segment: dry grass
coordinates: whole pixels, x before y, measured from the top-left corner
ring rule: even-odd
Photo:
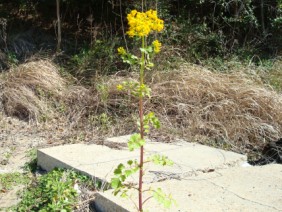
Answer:
[[[180,69],[166,73],[162,72],[152,73],[147,78],[153,91],[152,99],[146,102],[146,110],[156,112],[162,123],[162,134],[173,136],[184,137],[191,141],[195,141],[225,148],[232,149],[238,152],[245,152],[247,147],[250,149],[263,147],[265,143],[278,138],[282,136],[282,96],[272,90],[253,80],[245,74],[240,72],[229,74],[223,74],[211,72],[200,67],[191,65],[184,65]],[[115,79],[109,81],[109,101],[108,107],[113,108],[118,105],[118,108],[126,108],[125,114],[132,116],[137,104],[133,97],[130,102],[120,96],[126,94],[120,94],[117,98],[117,93],[115,87],[120,81],[128,79],[115,77]]]
[[[160,119],[162,123],[161,131],[152,133],[152,136],[164,142],[168,141],[166,136],[175,137],[182,137],[190,141],[195,141],[234,150],[238,152],[246,152],[246,149],[259,148],[263,147],[266,142],[282,137],[282,95],[253,80],[243,73],[238,72],[229,74],[223,74],[211,72],[200,67],[187,64],[182,66],[178,70],[167,72],[157,72],[148,74],[146,79],[152,90],[152,98],[145,103],[146,111],[154,111]],[[128,76],[113,76],[99,80],[90,89],[82,86],[71,86],[67,88],[66,83],[60,76],[56,67],[48,61],[39,61],[25,64],[9,72],[1,77],[1,90],[2,107],[7,115],[40,121],[45,116],[50,117],[49,125],[51,133],[60,132],[60,140],[67,140],[71,142],[92,141],[99,137],[122,135],[136,131],[137,110],[138,100],[124,92],[116,91],[116,85],[123,81],[138,78],[132,74]],[[55,119],[51,120],[54,114],[59,114]]]
[[[183,66],[180,71],[172,72],[165,74],[154,74],[152,82],[152,87],[154,92],[154,96],[151,102],[148,106],[157,111],[167,129],[175,129],[185,137],[195,140],[206,141],[212,140],[223,147],[227,144],[234,149],[241,152],[240,148],[245,149],[246,146],[262,146],[264,142],[276,139],[282,135],[282,96],[275,92],[253,82],[243,73],[225,74],[214,73],[196,66]]]
[[[16,116],[20,118],[20,119],[41,121],[40,120],[50,117],[51,119],[53,112],[48,101],[47,100],[51,98],[56,98],[61,96],[63,89],[64,91],[65,81],[60,76],[56,67],[50,61],[44,60],[40,60],[42,61],[30,62],[13,69],[6,73],[1,76],[1,95],[2,105],[3,109],[7,115],[12,116]]]

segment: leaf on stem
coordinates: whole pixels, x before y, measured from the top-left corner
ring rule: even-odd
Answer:
[[[128,147],[130,151],[132,151],[139,148],[145,144],[145,140],[143,139],[141,139],[141,135],[136,133],[134,134],[130,137],[130,138],[128,142]]]
[[[153,163],[157,165],[167,166],[171,166],[175,163],[171,160],[167,158],[169,157],[163,155],[155,154],[156,155],[152,155],[148,160],[153,162]]]
[[[177,205],[176,201],[172,198],[171,194],[168,195],[163,192],[161,188],[157,188],[156,190],[152,190],[153,194],[153,196],[156,200],[157,201],[161,204],[166,208],[170,208],[172,205],[173,204]]]
[[[121,182],[119,178],[112,178],[111,181],[111,186],[113,189],[117,189],[117,188],[121,187]]]

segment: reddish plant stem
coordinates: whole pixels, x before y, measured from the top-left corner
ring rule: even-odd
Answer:
[[[140,162],[139,179],[139,211],[143,212],[143,202],[142,198],[143,188],[142,189],[143,181],[143,168],[144,152],[144,148],[145,147],[141,146],[140,151]],[[144,134],[143,136],[144,132],[143,134],[144,131],[141,131],[141,139],[144,139]],[[144,111],[140,111],[140,115],[141,113],[142,112]],[[142,123],[141,125],[141,130],[142,128]]]
[[[141,146],[140,151],[140,160],[139,167],[140,165],[139,176],[139,211],[142,212],[143,210],[143,206],[142,193],[143,177],[143,173],[144,155],[144,148],[145,147]],[[141,139],[144,139],[144,134],[143,117],[143,104],[142,97],[139,102],[139,106],[140,112],[139,110],[140,118],[140,131]]]
[[[141,146],[140,151],[140,159],[139,164],[140,168],[139,173],[139,207],[139,211],[142,212],[143,210],[143,206],[142,193],[143,193],[142,189],[143,181],[142,183],[143,177],[143,173],[144,155],[144,148],[145,147]],[[140,135],[141,139],[144,139],[144,131],[143,114],[143,100],[142,96],[140,96],[139,103],[139,109],[140,127]]]
[[[143,210],[142,190],[143,180],[143,173],[144,155],[144,148],[145,147],[141,146],[140,151],[140,159],[139,164],[140,168],[139,173],[139,195],[139,211],[142,212]],[[144,138],[144,133],[143,110],[143,98],[142,94],[140,94],[139,99],[139,110],[140,128],[140,136],[143,141]],[[143,85],[144,81],[144,76],[145,58],[145,54],[146,53],[142,52],[141,60],[142,60],[140,71],[140,87]],[[145,38],[143,35],[142,40],[142,48],[146,47],[145,46]]]

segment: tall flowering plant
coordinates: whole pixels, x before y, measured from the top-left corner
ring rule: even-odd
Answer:
[[[135,187],[125,183],[126,179],[133,174],[139,171],[139,175],[138,192],[138,211],[143,211],[143,205],[148,199],[143,200],[143,194],[145,191],[152,192],[150,197],[154,197],[158,202],[162,203],[165,207],[169,207],[174,201],[170,195],[166,195],[160,188],[155,189],[151,188],[147,190],[143,190],[144,163],[151,162],[161,165],[171,165],[174,163],[164,155],[152,155],[144,160],[144,146],[146,143],[146,136],[150,131],[151,127],[160,128],[160,122],[153,112],[144,113],[144,98],[151,98],[151,89],[144,83],[144,72],[151,69],[154,65],[151,60],[154,55],[159,53],[162,45],[158,40],[154,40],[150,45],[147,44],[148,36],[153,32],[161,32],[164,28],[164,21],[158,18],[156,10],[149,10],[145,12],[139,12],[136,10],[132,10],[127,16],[129,28],[127,32],[127,35],[132,38],[137,38],[141,40],[141,45],[140,50],[142,56],[138,57],[128,52],[122,47],[118,47],[118,53],[124,62],[133,65],[139,65],[140,69],[139,77],[139,81],[126,81],[116,87],[120,91],[124,90],[128,91],[139,99],[139,120],[137,124],[140,133],[133,134],[128,141],[128,147],[130,151],[134,151],[136,149],[140,149],[140,156],[139,161],[135,160],[131,160],[127,161],[127,164],[119,164],[117,168],[113,171],[115,176],[111,179],[111,185],[114,190],[115,195],[120,195],[123,197],[128,197],[128,191]]]

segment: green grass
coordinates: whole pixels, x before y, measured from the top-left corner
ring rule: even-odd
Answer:
[[[15,186],[22,184],[27,184],[29,182],[29,178],[28,176],[18,172],[13,172],[15,173],[8,173],[0,174],[0,192],[6,192],[6,191],[11,189]]]
[[[25,171],[33,173],[37,170],[37,149],[34,148],[29,150],[26,153],[26,158],[27,156],[30,160],[26,163],[25,163],[24,167],[23,167]]]
[[[21,197],[22,201],[16,206],[10,209],[13,211],[18,211],[22,212],[29,211],[62,211],[66,212],[69,211],[73,211],[73,209],[78,203],[78,195],[77,190],[73,187],[76,183],[80,186],[94,186],[91,179],[74,171],[61,169],[54,169],[54,170],[46,174],[34,179],[27,189],[23,192]]]

